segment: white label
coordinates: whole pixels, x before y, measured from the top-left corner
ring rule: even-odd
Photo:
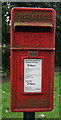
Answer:
[[[24,92],[41,92],[42,90],[42,59],[24,59]]]

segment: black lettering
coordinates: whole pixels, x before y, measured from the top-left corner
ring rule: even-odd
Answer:
[[[31,85],[35,85],[35,83],[28,83]]]
[[[28,67],[34,67],[36,65],[28,64],[27,63]]]

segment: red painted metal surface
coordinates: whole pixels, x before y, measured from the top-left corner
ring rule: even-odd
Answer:
[[[55,41],[55,29],[56,25],[55,16],[55,12],[53,9],[49,8],[13,8],[11,11],[11,30],[10,51],[10,56],[11,54],[10,61],[10,72],[11,90],[11,110],[14,112],[33,112],[44,111],[48,111],[53,109],[53,100],[54,82],[54,65]],[[24,92],[24,59],[41,59],[42,61],[42,92],[34,92],[36,93],[30,92]],[[32,53],[33,55],[31,55],[31,51]],[[35,56],[33,53],[35,52]]]

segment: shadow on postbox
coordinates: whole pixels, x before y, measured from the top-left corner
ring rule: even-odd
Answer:
[[[11,32],[10,49],[10,53],[11,57],[10,62],[10,72],[11,90],[11,110],[14,112],[32,112],[45,111],[49,111],[53,109],[53,100],[54,82],[54,63],[55,45],[55,28],[56,24],[55,17],[55,11],[51,8],[13,8],[11,11]]]

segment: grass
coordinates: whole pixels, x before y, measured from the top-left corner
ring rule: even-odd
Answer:
[[[15,112],[15,113],[10,111],[10,84],[8,81],[7,83],[3,83],[2,88],[3,93],[2,96],[2,117],[5,118],[23,118],[23,113],[21,112]],[[40,114],[44,114],[46,118],[59,118],[59,102],[60,92],[59,91],[61,88],[59,84],[59,79],[61,78],[61,74],[56,73],[55,75],[55,79],[54,90],[54,109],[52,111],[48,112],[36,112],[35,117],[36,118],[38,118]]]

